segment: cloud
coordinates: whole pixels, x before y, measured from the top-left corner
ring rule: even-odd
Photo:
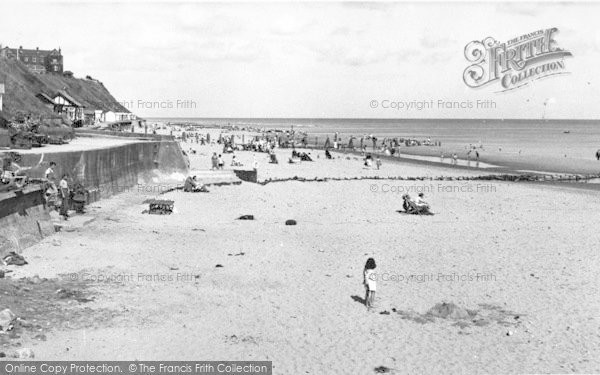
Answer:
[[[509,14],[513,16],[518,15],[530,17],[534,17],[540,14],[540,10],[543,6],[547,6],[547,4],[535,3],[528,3],[508,2],[496,4],[496,13],[505,13]]]
[[[422,33],[420,40],[421,47],[428,49],[438,49],[443,48],[455,42],[454,40],[448,37],[443,36],[441,37],[437,35],[431,34],[426,31]]]
[[[396,5],[392,3],[380,2],[370,2],[350,1],[342,2],[342,6],[348,8],[352,8],[361,10],[365,10],[385,12]]]

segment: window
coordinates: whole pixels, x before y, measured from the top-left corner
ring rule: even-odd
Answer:
[[[58,66],[54,66],[54,71],[58,71]]]
[[[37,61],[36,57],[33,57],[32,60],[33,63],[36,63]]]
[[[28,62],[28,57],[24,57],[24,61],[27,62]]]

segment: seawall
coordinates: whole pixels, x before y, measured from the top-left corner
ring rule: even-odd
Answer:
[[[44,206],[43,193],[40,187],[26,187],[24,190],[8,192],[0,194],[0,212],[2,215],[0,218],[0,257],[11,251],[18,251],[36,243],[45,237],[54,233],[54,227],[48,211]]]
[[[88,202],[106,198],[140,184],[157,184],[169,179],[169,176],[175,176],[178,180],[188,174],[188,166],[178,142],[170,140],[149,140],[98,149],[45,153],[42,147],[39,153],[20,154],[20,159],[16,162],[22,167],[28,168],[27,173],[31,179],[42,178],[51,161],[56,163],[55,173],[58,180],[64,174],[68,174],[73,184],[80,183],[89,191]],[[0,197],[0,256],[10,251],[19,251],[53,232],[53,228],[48,209],[44,207],[43,193],[40,186],[31,185],[26,190],[3,193]]]
[[[57,164],[55,170],[56,178],[60,179],[66,173],[74,183],[82,183],[85,188],[90,191],[92,196],[96,195],[100,198],[105,198],[141,183],[150,181],[154,178],[174,173],[187,174],[188,167],[179,144],[174,141],[143,141],[99,149],[49,153],[23,154],[19,164],[23,167],[32,167],[27,174],[32,178],[42,178],[51,161]]]

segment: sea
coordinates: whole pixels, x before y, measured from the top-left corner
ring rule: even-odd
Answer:
[[[148,118],[149,123],[156,122],[186,123],[207,126],[223,126],[234,125],[241,128],[248,127],[263,129],[295,130],[307,133],[311,137],[318,137],[321,141],[337,132],[345,141],[349,136],[361,137],[365,135],[373,135],[379,139],[386,137],[399,137],[438,141],[448,147],[465,148],[471,145],[482,146],[487,150],[497,151],[506,154],[517,154],[521,152],[542,157],[566,157],[587,160],[595,159],[595,154],[600,148],[600,120],[562,120],[548,119],[544,120],[516,119],[505,120],[497,119],[334,119],[280,118]]]

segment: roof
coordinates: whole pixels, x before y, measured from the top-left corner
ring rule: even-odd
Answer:
[[[59,51],[56,49],[47,50],[37,49],[14,48],[11,48],[7,46],[3,48],[12,52],[15,52],[23,53],[27,54],[32,53],[55,54],[59,54]]]
[[[65,91],[63,90],[59,90],[57,93],[57,95],[61,95],[62,96],[70,102],[76,106],[81,107],[85,107],[85,106],[76,100]]]
[[[55,104],[54,100],[46,94],[44,93],[39,93],[35,96],[37,97],[52,104]]]

